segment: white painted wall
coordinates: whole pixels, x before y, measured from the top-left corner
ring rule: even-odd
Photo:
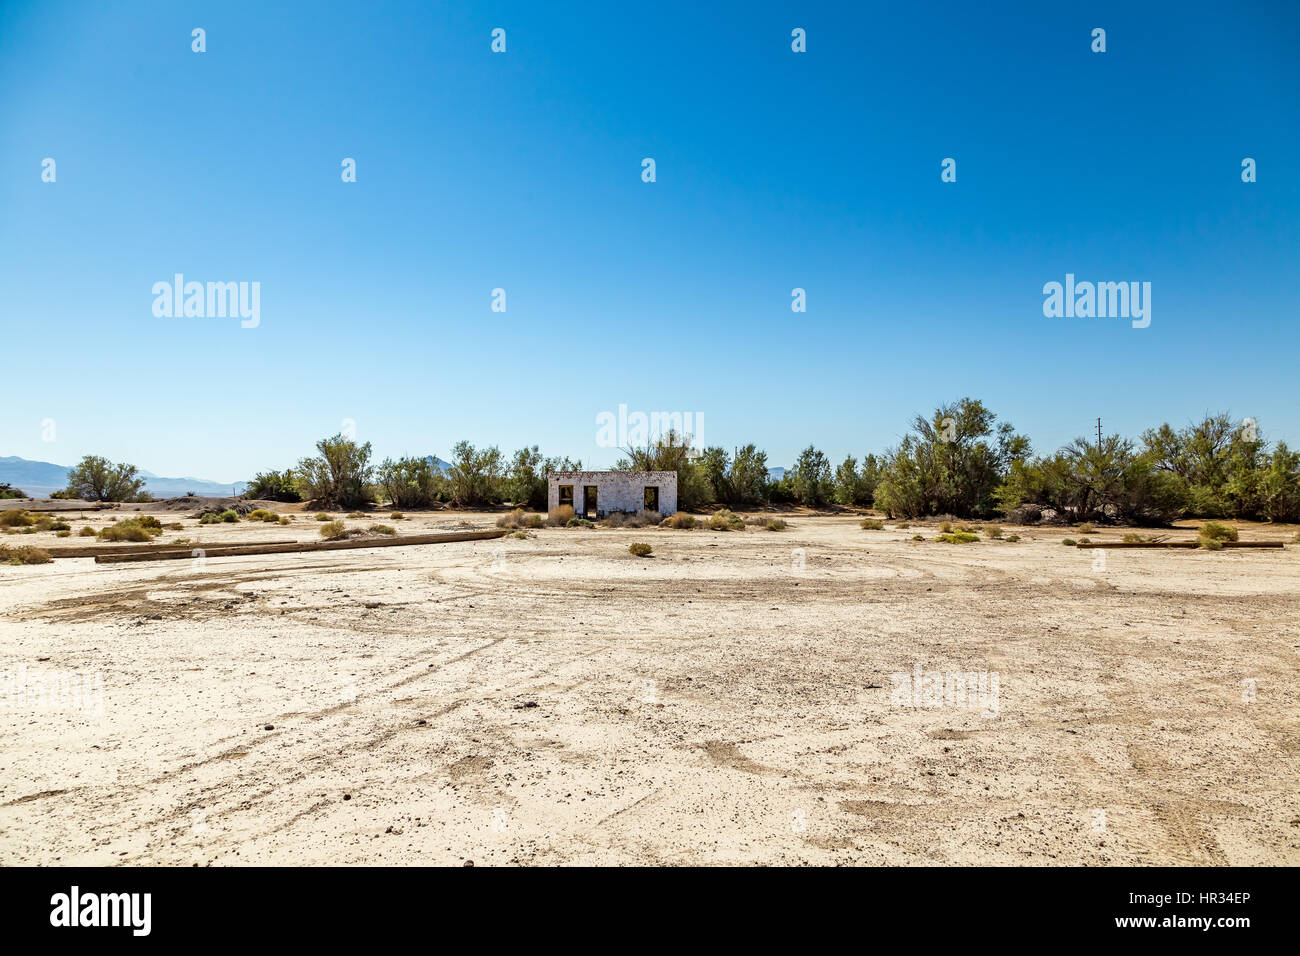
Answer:
[[[592,471],[551,473],[548,477],[548,511],[559,506],[559,485],[574,485],[574,507],[577,514],[582,515],[584,487],[590,485],[597,486],[597,513],[602,516],[612,512],[625,512],[634,513],[643,509],[644,489],[649,486],[659,487],[659,512],[668,517],[677,511],[677,476],[675,471]]]

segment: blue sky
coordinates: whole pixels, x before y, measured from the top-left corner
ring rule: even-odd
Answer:
[[[291,464],[349,418],[377,455],[442,454],[460,437],[508,451],[528,443],[602,467],[618,454],[596,446],[596,415],[617,409],[701,412],[706,444],[758,443],[780,465],[812,442],[837,461],[896,443],[913,415],[968,394],[980,398],[1048,451],[1096,427],[1127,434],[1219,409],[1257,418],[1266,437],[1299,441],[1300,7],[1293,3],[713,4],[364,3],[45,3],[0,2],[0,324],[8,353],[1,386],[0,453],[67,463],[94,452],[159,473],[232,481]],[[1153,322],[1043,317],[1043,284],[1069,274],[1092,281],[1151,281]],[[261,282],[260,326],[222,318],[155,318],[151,286],[182,272],[188,280]],[[957,183],[939,182],[942,158],[957,159]],[[1258,183],[1241,182],[1242,158],[1258,161]],[[340,181],[342,158],[357,159],[357,183]],[[1107,30],[1107,52],[1090,52],[1092,28]],[[807,313],[790,311],[792,288],[806,289]],[[807,30],[807,53],[790,51],[793,28]],[[506,53],[490,52],[493,28],[506,29]],[[657,182],[641,182],[642,158],[655,158]],[[206,53],[191,52],[192,28],[206,30]],[[57,182],[41,182],[43,158],[56,159]],[[491,311],[492,289],[506,289],[507,312]]]

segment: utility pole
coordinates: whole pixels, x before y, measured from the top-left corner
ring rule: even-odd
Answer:
[[[1097,422],[1097,446],[1099,451],[1101,450],[1102,440],[1101,418],[1098,417]]]

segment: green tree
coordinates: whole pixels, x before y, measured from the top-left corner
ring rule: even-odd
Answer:
[[[371,443],[360,445],[340,434],[316,442],[316,447],[319,454],[315,457],[302,459],[296,468],[296,487],[304,499],[313,501],[322,507],[352,508],[369,503],[373,498],[373,492],[369,484],[373,469],[370,464]]]
[[[767,491],[769,480],[766,454],[751,443],[737,449],[730,467],[729,483],[731,494],[730,503],[743,506],[751,506],[759,504],[767,500]]]
[[[503,457],[496,445],[480,450],[466,441],[459,441],[452,448],[452,463],[446,474],[452,503],[459,507],[475,507],[499,503],[503,497]]]
[[[824,453],[810,445],[800,453],[791,472],[791,479],[795,496],[800,503],[810,507],[817,507],[827,502],[833,490],[833,483],[830,465]]]
[[[427,457],[403,457],[396,460],[389,458],[383,461],[376,471],[377,481],[387,500],[393,508],[408,509],[428,507],[438,500],[445,480]]]
[[[282,472],[272,471],[258,473],[246,488],[245,496],[252,499],[285,502],[297,502],[303,499],[298,489],[293,469],[287,469]]]
[[[144,494],[145,480],[138,476],[136,466],[125,463],[112,463],[102,456],[87,455],[76,465],[69,470],[66,496],[96,501],[125,501],[139,499]]]

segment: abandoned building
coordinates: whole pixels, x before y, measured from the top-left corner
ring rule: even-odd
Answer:
[[[677,475],[675,471],[584,471],[551,473],[548,477],[548,511],[565,505],[572,506],[576,515],[591,518],[599,518],[614,512],[634,513],[644,510],[670,515],[677,511]]]

